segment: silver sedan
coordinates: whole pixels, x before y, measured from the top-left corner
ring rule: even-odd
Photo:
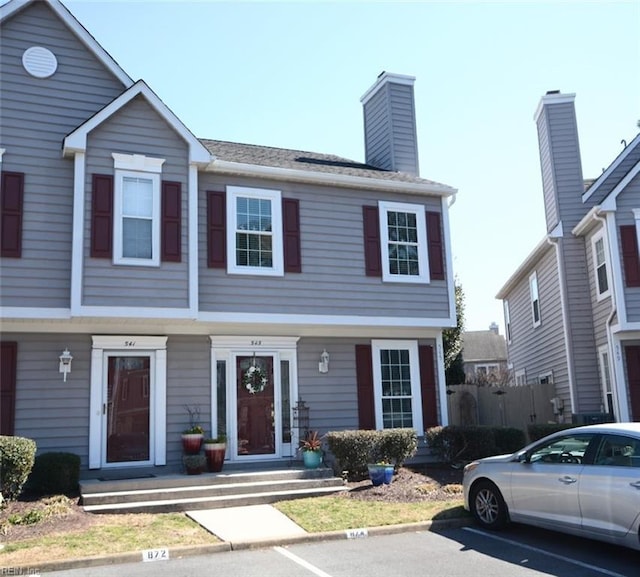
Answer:
[[[463,480],[465,508],[472,513],[478,523],[489,529],[502,529],[509,521],[518,522],[640,549],[640,423],[613,423],[570,428],[550,435],[513,454],[485,458],[470,463],[465,467]]]

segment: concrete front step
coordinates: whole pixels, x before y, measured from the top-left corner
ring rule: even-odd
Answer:
[[[81,501],[86,511],[98,513],[139,512],[160,512],[271,503],[280,500],[325,494],[345,490],[343,480],[333,476],[331,469],[288,469],[283,470],[225,473],[198,475],[169,475],[145,478],[110,480],[91,479],[80,482]]]

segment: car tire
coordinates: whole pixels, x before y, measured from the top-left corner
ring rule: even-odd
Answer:
[[[474,484],[471,491],[470,506],[471,511],[476,521],[486,529],[494,530],[498,530],[504,527],[508,522],[508,512],[506,504],[500,491],[494,483],[486,480],[481,480]]]

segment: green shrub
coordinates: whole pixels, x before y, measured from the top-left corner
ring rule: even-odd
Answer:
[[[393,464],[396,468],[401,466],[405,460],[415,454],[417,447],[417,432],[412,429],[387,429],[381,431],[369,430],[359,430],[328,432],[326,437],[329,448],[335,457],[341,471],[346,471],[349,479],[365,478],[368,473],[367,464],[377,462],[388,462]]]
[[[511,453],[523,447],[526,443],[524,432],[516,428],[480,426],[441,426],[428,429],[425,433],[428,445],[434,454],[447,463],[453,463],[466,462],[492,455]]]
[[[35,462],[28,482],[29,488],[36,492],[44,495],[51,494],[64,494],[68,495],[76,492],[78,487],[80,460],[79,456],[71,453],[61,452],[52,452],[39,455],[35,458]]]
[[[546,436],[558,431],[579,426],[575,424],[544,423],[539,424],[531,424],[527,426],[527,433],[530,443],[534,442]]]
[[[35,457],[36,447],[35,441],[26,438],[9,436],[0,436],[0,481],[3,498],[7,500],[14,500],[19,496],[33,466]]]

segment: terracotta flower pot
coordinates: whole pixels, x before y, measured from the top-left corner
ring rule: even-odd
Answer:
[[[182,441],[183,449],[184,453],[190,455],[194,455],[199,453],[201,448],[203,438],[203,434],[193,433],[187,434],[182,434]]]
[[[204,450],[207,462],[207,467],[209,472],[220,472],[223,467],[226,450],[226,443],[204,443]]]

